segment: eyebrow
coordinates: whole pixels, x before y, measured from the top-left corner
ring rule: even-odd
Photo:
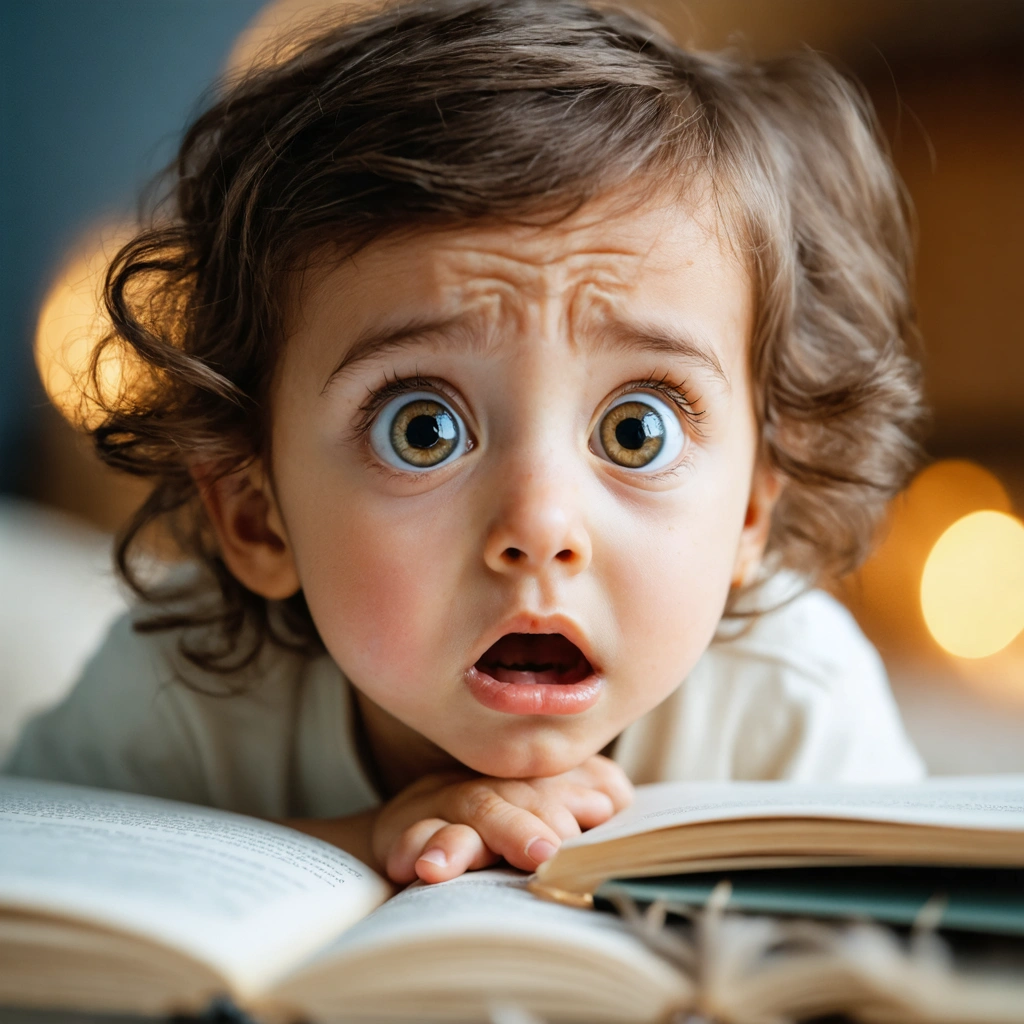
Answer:
[[[320,394],[325,394],[339,375],[357,364],[385,353],[396,351],[426,342],[444,339],[451,340],[460,335],[459,347],[464,349],[482,347],[488,343],[486,337],[465,328],[479,320],[478,316],[463,312],[450,317],[429,319],[413,319],[393,328],[367,330],[360,335],[331,372],[324,384]]]
[[[414,319],[392,328],[366,330],[360,335],[328,376],[321,391],[323,396],[340,375],[357,364],[385,353],[397,351],[430,341],[458,339],[458,347],[465,350],[487,347],[489,339],[485,333],[467,329],[479,323],[479,315],[463,312],[449,317]],[[712,347],[683,331],[671,331],[654,324],[614,319],[603,324],[598,333],[600,342],[642,351],[678,356],[703,366],[730,391],[731,383]]]
[[[614,319],[602,325],[599,332],[602,342],[637,350],[678,356],[703,366],[724,385],[727,390],[731,390],[731,382],[712,346],[701,339],[683,330],[669,330],[657,324]]]

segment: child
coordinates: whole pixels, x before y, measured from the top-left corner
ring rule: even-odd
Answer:
[[[685,51],[634,18],[570,0],[420,0],[330,28],[281,63],[256,66],[196,121],[184,139],[166,214],[119,253],[108,278],[109,351],[124,359],[130,383],[93,435],[103,459],[156,484],[119,547],[119,566],[149,607],[116,626],[67,700],[26,728],[7,771],[158,794],[288,820],[383,867],[396,882],[444,880],[501,858],[530,871],[564,839],[629,803],[630,780],[754,778],[905,780],[922,772],[902,729],[878,658],[844,610],[807,581],[851,570],[862,558],[884,507],[911,472],[920,402],[908,284],[910,247],[898,184],[859,92],[812,53],[761,63]],[[157,584],[138,578],[131,556],[145,527],[165,523],[197,567]]]

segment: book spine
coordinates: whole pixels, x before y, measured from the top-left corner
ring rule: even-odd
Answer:
[[[534,878],[527,885],[528,890],[535,895],[546,900],[564,905],[587,909],[593,909],[594,903],[593,895],[589,893],[583,893],[573,892],[548,885]]]

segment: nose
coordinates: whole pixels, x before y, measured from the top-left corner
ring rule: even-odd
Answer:
[[[581,501],[571,481],[552,469],[545,473],[513,471],[505,475],[501,489],[507,497],[491,525],[485,543],[484,557],[486,565],[494,572],[505,575],[534,574],[558,570],[567,575],[582,573],[589,566],[592,556],[591,540],[582,514]]]

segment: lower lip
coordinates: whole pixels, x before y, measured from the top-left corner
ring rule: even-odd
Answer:
[[[476,700],[488,709],[509,714],[526,715],[571,715],[583,712],[595,705],[599,698],[603,685],[603,679],[593,674],[578,682],[561,684],[553,683],[524,683],[502,682],[473,666],[466,672],[465,679],[470,692]]]

